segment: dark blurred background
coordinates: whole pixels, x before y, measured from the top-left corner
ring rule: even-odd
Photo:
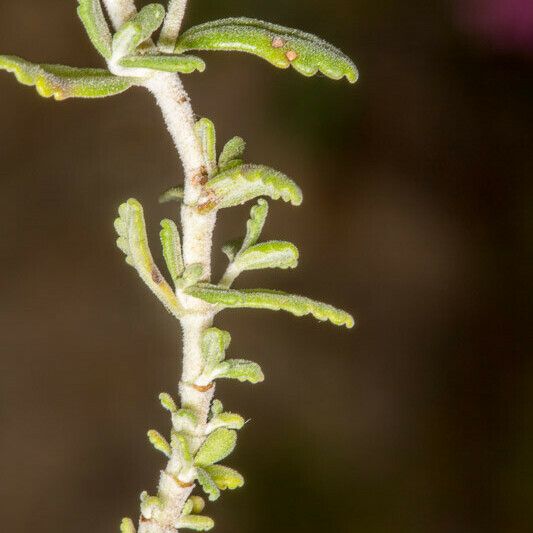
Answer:
[[[355,58],[362,75],[357,86],[277,70],[257,58],[236,54],[210,53],[206,74],[185,77],[197,113],[215,121],[221,143],[237,133],[248,140],[248,161],[267,163],[293,176],[304,188],[305,202],[299,209],[273,204],[265,237],[294,240],[303,252],[298,271],[268,271],[243,275],[237,285],[276,287],[309,295],[352,310],[359,318],[359,328],[348,332],[306,319],[257,311],[226,311],[217,323],[233,333],[232,354],[259,360],[268,378],[262,386],[222,383],[218,390],[227,407],[251,419],[230,462],[246,475],[247,489],[226,494],[208,509],[220,533],[309,533],[331,531],[342,533],[524,533],[533,529],[533,366],[526,356],[528,291],[527,261],[531,259],[531,174],[533,170],[533,7],[529,0],[386,1],[192,0],[187,25],[222,16],[247,15],[301,28],[322,35]],[[174,392],[180,367],[178,326],[142,284],[115,248],[112,224],[118,204],[132,195],[143,202],[156,257],[159,219],[177,214],[175,205],[158,205],[158,193],[183,179],[177,157],[151,97],[140,89],[102,101],[49,102],[3,73],[0,77],[1,271],[0,342],[0,508],[4,532],[85,533],[117,531],[120,516],[137,516],[140,490],[153,491],[163,460],[146,442],[145,432],[152,427],[166,431],[170,423],[156,400],[160,390]],[[86,66],[100,64],[75,15],[75,1],[1,2],[0,50],[33,60]],[[221,213],[216,239],[216,273],[225,266],[220,244],[243,231],[248,206]]]

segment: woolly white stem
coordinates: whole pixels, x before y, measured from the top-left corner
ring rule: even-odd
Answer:
[[[200,143],[194,131],[195,117],[187,95],[178,76],[170,73],[155,73],[147,79],[145,85],[155,97],[181,159],[185,176],[185,193],[181,216],[183,236],[182,248],[186,267],[197,262],[203,266],[203,279],[210,279],[212,236],[216,218],[216,213],[203,214],[197,208],[207,176],[207,166]],[[193,410],[196,414],[197,424],[194,433],[199,436],[193,439],[191,452],[195,452],[203,442],[209,409],[214,393],[214,386],[206,390],[194,386],[195,379],[200,375],[203,363],[201,349],[202,334],[212,323],[214,314],[210,307],[196,299],[185,296],[178,290],[178,297],[189,313],[181,321],[183,336],[183,372],[179,387],[182,406]],[[173,451],[166,467],[161,473],[158,491],[162,504],[160,508],[155,509],[150,517],[141,517],[137,533],[173,533],[185,503],[194,487],[193,479],[180,479],[180,459],[177,451]],[[119,27],[136,13],[133,0],[103,0],[115,28]],[[167,35],[177,36],[187,1],[171,2],[171,15],[166,26]]]
[[[103,0],[104,3],[114,28],[117,30],[128,20],[137,13],[137,11],[134,0]]]
[[[180,31],[186,8],[187,0],[170,0],[168,6],[167,13],[160,36],[158,45],[161,50],[168,53],[172,53],[174,49],[176,41]]]

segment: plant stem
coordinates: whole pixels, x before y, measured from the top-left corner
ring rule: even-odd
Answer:
[[[173,51],[175,43],[180,31],[186,8],[187,0],[170,0],[168,6],[167,13],[160,36],[158,44],[159,48],[163,51],[169,53]]]
[[[207,166],[200,143],[194,131],[195,117],[189,99],[178,76],[170,73],[155,73],[146,81],[145,86],[155,97],[178,152],[183,166],[185,178],[185,193],[181,214],[183,238],[182,246],[185,266],[201,264],[203,268],[203,279],[210,280],[212,238],[216,217],[215,213],[201,214],[196,206],[203,192],[203,187],[207,174]],[[197,424],[194,433],[191,452],[195,452],[203,442],[209,409],[214,393],[214,385],[206,391],[193,385],[202,370],[203,362],[201,347],[202,334],[212,323],[214,314],[210,306],[196,299],[188,297],[178,290],[177,296],[188,313],[180,320],[183,334],[183,367],[179,387],[181,406],[192,410],[196,414]],[[194,487],[193,479],[180,479],[178,475],[181,465],[177,451],[173,450],[166,467],[161,473],[158,491],[162,504],[149,519],[141,516],[138,533],[173,533],[186,501]],[[118,28],[136,13],[133,0],[104,0],[114,26]],[[170,12],[164,35],[173,39],[177,38],[187,1],[179,0],[170,3]]]

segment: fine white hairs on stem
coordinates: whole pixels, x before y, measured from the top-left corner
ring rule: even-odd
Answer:
[[[186,9],[187,0],[170,0],[168,6],[167,13],[160,36],[158,44],[159,48],[163,51],[169,53],[173,52],[177,38],[179,34],[185,13]]]
[[[117,30],[126,22],[134,16],[137,12],[134,0],[103,0],[104,3],[114,28]]]

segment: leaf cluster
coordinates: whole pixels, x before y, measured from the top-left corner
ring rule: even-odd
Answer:
[[[301,190],[294,181],[281,173],[262,165],[251,165],[243,162],[244,141],[236,136],[226,144],[217,160],[215,128],[210,120],[202,119],[197,123],[196,132],[210,163],[210,179],[205,183],[203,196],[196,207],[198,211],[217,210],[241,204],[256,198],[258,202],[252,207],[244,237],[230,241],[222,248],[229,260],[228,266],[218,285],[202,282],[204,271],[200,264],[185,265],[182,254],[180,233],[175,223],[169,219],[162,220],[160,235],[164,258],[175,289],[171,288],[154,262],[148,244],[142,206],[137,200],[131,199],[119,207],[119,216],[115,221],[115,228],[118,234],[117,244],[126,256],[126,262],[136,269],[141,278],[172,314],[179,319],[187,312],[180,303],[180,294],[191,296],[205,302],[213,315],[226,308],[246,308],[282,310],[297,316],[311,315],[320,320],[351,328],[355,324],[351,315],[332,306],[304,297],[267,289],[230,289],[231,285],[239,275],[246,271],[270,268],[296,268],[300,254],[296,246],[288,241],[280,240],[259,241],[268,213],[268,205],[264,196],[274,199],[283,199],[299,206],[302,200]],[[178,186],[163,194],[163,200],[181,198]],[[223,372],[218,367],[211,372]],[[227,360],[222,366],[228,366]]]
[[[100,0],[78,0],[78,15],[93,46],[107,63],[107,68],[80,68],[61,65],[33,63],[13,55],[0,55],[0,69],[14,74],[21,84],[35,86],[41,96],[64,100],[70,98],[98,98],[116,95],[134,86],[143,86],[156,72],[166,72],[186,74],[205,71],[205,63],[201,58],[184,53],[190,51],[235,51],[251,53],[279,68],[292,67],[305,76],[311,76],[319,72],[333,79],[345,77],[353,84],[359,75],[354,64],[344,53],[325,41],[309,33],[250,18],[230,18],[212,21],[188,29],[174,42],[155,42],[153,38],[164,23],[172,18],[172,1],[167,11],[162,4],[152,3],[142,8],[113,33],[106,20]],[[237,154],[240,149],[239,139],[235,139],[227,151]],[[227,169],[227,153],[221,156],[221,169]]]

